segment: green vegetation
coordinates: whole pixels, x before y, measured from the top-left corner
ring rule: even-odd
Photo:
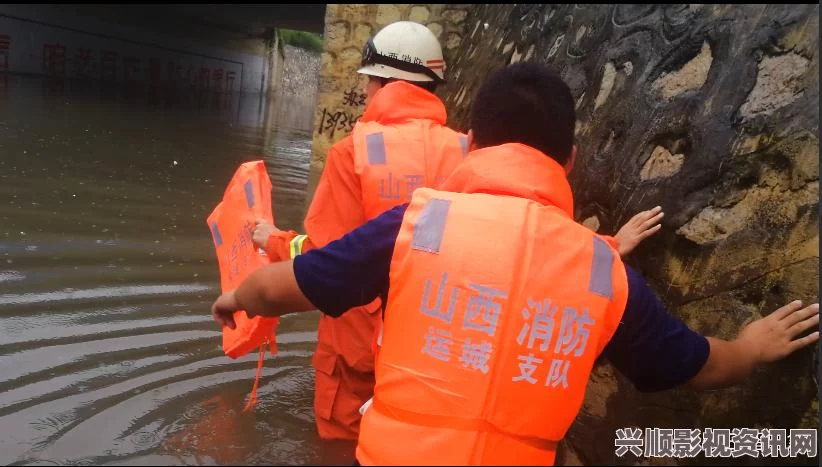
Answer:
[[[301,48],[318,53],[322,53],[323,49],[323,39],[321,35],[303,31],[278,28],[277,32],[281,44],[287,44],[292,46]]]

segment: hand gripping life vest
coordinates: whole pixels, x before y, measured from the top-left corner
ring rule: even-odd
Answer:
[[[208,217],[207,221],[215,246],[220,272],[221,290],[226,292],[236,289],[249,274],[259,268],[279,259],[267,257],[263,251],[256,248],[252,240],[252,234],[257,218],[273,223],[271,200],[271,182],[263,161],[244,162],[237,170],[226,189],[222,200]],[[276,353],[275,331],[279,318],[258,316],[250,317],[242,309],[234,314],[236,329],[222,328],[222,347],[225,354],[234,360],[259,347],[258,372],[246,410],[256,404],[256,393],[266,344],[270,345],[272,355]]]
[[[362,465],[552,465],[557,447],[580,409],[592,365],[616,330],[627,300],[627,277],[619,255],[607,241],[574,221],[566,209],[510,194],[503,196],[481,192],[461,193],[417,189],[405,215],[392,258],[389,295],[384,319],[383,344],[376,365],[376,384],[372,406],[364,413],[356,458]],[[509,179],[526,185],[534,180],[555,186],[564,174],[558,163],[548,175],[541,167],[514,167],[502,156],[478,173],[496,174],[519,170]],[[520,178],[531,170],[537,171],[531,181]],[[537,192],[519,185],[521,193]]]

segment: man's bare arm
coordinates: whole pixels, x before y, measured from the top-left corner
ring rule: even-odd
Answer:
[[[301,312],[313,310],[317,308],[304,296],[297,283],[293,268],[293,261],[283,261],[268,265],[255,271],[246,278],[236,290],[222,294],[214,303],[212,307],[212,317],[218,322],[233,329],[235,325],[233,318],[233,313],[238,310],[244,310],[251,316],[258,315],[274,317],[293,312]]]
[[[707,361],[701,370],[686,385],[693,389],[716,389],[731,386],[739,383],[749,376],[758,365],[779,360],[802,348],[817,342],[819,338],[819,330],[800,338],[796,338],[811,329],[819,327],[819,306],[817,302],[803,309],[801,301],[794,301],[770,314],[747,325],[734,340],[730,341],[709,337],[710,353]]]

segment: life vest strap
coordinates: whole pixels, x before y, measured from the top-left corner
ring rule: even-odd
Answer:
[[[255,407],[258,401],[257,392],[265,355],[265,347],[268,339],[261,344],[259,348],[259,352],[257,370],[254,383],[252,389],[251,393],[247,402],[243,410],[243,414],[244,413],[251,409]]]

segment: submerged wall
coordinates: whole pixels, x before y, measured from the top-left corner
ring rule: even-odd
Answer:
[[[314,114],[317,103],[320,57],[317,53],[289,45],[283,47],[284,57],[281,78],[272,96],[276,110],[274,117],[278,126],[296,129],[312,134]]]
[[[259,93],[277,79],[271,77],[278,55],[268,57],[263,41],[258,38],[223,38],[218,29],[201,27],[173,20],[162,15],[129,17],[130,10],[109,9],[104,7],[21,4],[0,5],[0,74],[11,73],[47,76],[57,79],[71,79],[79,81],[128,84],[220,93]]]

